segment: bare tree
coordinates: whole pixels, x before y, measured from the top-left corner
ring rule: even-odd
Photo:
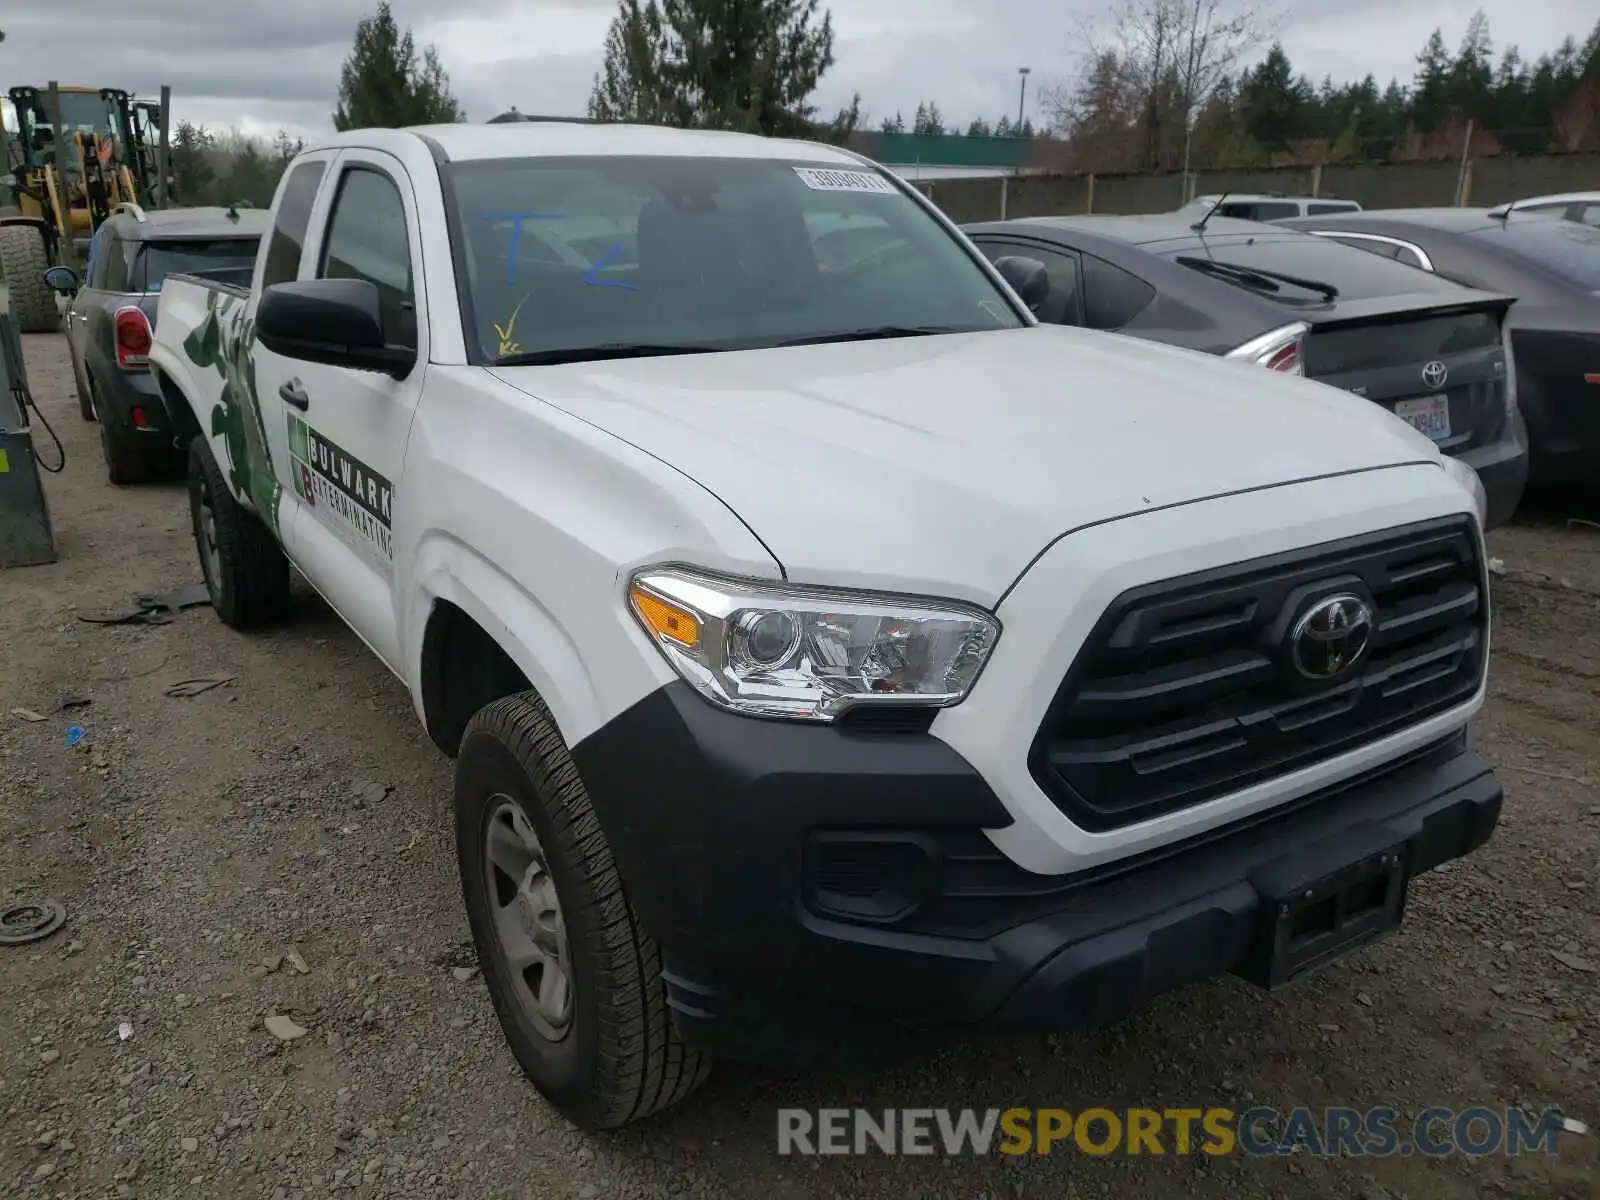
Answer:
[[[1104,98],[1114,63],[1119,107],[1133,116],[1144,142],[1144,166],[1158,167],[1177,127],[1180,132],[1186,196],[1192,138],[1197,118],[1217,86],[1237,69],[1244,56],[1270,38],[1280,20],[1265,0],[1113,0],[1112,6],[1084,29],[1087,69],[1078,84],[1047,90],[1044,103],[1069,134],[1094,96]]]

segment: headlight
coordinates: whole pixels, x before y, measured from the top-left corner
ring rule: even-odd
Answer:
[[[744,714],[826,722],[852,707],[875,704],[949,706],[958,703],[971,688],[1000,635],[999,622],[983,610],[948,602],[729,579],[680,568],[642,569],[629,583],[629,605],[635,617],[677,672],[714,704]]]
[[[1457,458],[1445,455],[1440,459],[1447,472],[1466,490],[1473,496],[1481,527],[1487,524],[1487,501],[1486,492],[1481,480],[1475,470],[1469,465]]]

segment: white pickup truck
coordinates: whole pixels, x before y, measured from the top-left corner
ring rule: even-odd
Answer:
[[[1395,928],[1411,878],[1486,842],[1503,794],[1467,735],[1485,692],[1489,597],[1475,477],[1396,419],[1357,397],[1311,382],[1119,336],[1035,323],[1039,263],[986,260],[930,203],[866,159],[820,144],[651,128],[523,123],[346,132],[296,159],[281,182],[250,290],[176,276],[161,291],[151,369],[188,443],[195,533],[216,613],[240,630],[286,613],[292,564],[406,685],[433,741],[453,756],[462,887],[485,977],[515,1058],[554,1105],[587,1128],[613,1127],[676,1102],[701,1082],[713,1055],[803,1062],[909,1049],[975,1029],[1082,1029],[1115,1020],[1158,992],[1222,971],[1276,988]]]

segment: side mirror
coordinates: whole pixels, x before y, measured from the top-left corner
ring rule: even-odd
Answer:
[[[1030,310],[1034,309],[1048,297],[1050,289],[1048,270],[1045,264],[1036,259],[1019,256],[1005,256],[995,260],[994,265],[997,270]]]
[[[270,285],[260,297],[255,316],[255,336],[270,351],[288,358],[346,368],[382,372],[401,379],[410,373],[417,360],[416,348],[388,343],[383,332],[379,292],[371,281],[354,279],[319,279]]]
[[[72,268],[64,266],[54,266],[43,272],[44,281],[55,292],[68,297],[74,296],[81,288],[81,279]]]

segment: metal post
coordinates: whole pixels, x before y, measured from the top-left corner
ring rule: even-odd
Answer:
[[[57,258],[60,263],[77,269],[80,262],[70,226],[71,217],[66,172],[68,159],[66,133],[58,81],[50,80],[47,86],[47,98],[48,114],[53,126],[57,188],[62,210],[61,215],[67,227],[60,230],[57,242]]]
[[[1086,209],[1085,210],[1086,214],[1093,214],[1094,208],[1094,199],[1096,176],[1091,172],[1087,177]]]
[[[157,168],[158,176],[156,206],[161,209],[168,208],[169,198],[171,89],[169,85],[163,85],[160,89],[160,106],[159,110],[160,130],[157,148]]]
[[[1464,198],[1467,176],[1470,147],[1473,130],[1473,120],[1469,118],[1467,123],[1457,180],[1454,205],[1460,207],[1466,202]]]
[[[1022,136],[1022,128],[1024,121],[1027,76],[1032,72],[1030,67],[1020,67],[1019,72],[1020,77],[1019,108],[1016,129],[1016,136]]]
[[[1311,197],[1316,197],[1320,196],[1320,191],[1323,167],[1323,163],[1319,162],[1313,165],[1311,178],[1310,193]]]
[[[1003,221],[1007,219],[1009,177],[1001,176],[1000,209],[999,219]]]

